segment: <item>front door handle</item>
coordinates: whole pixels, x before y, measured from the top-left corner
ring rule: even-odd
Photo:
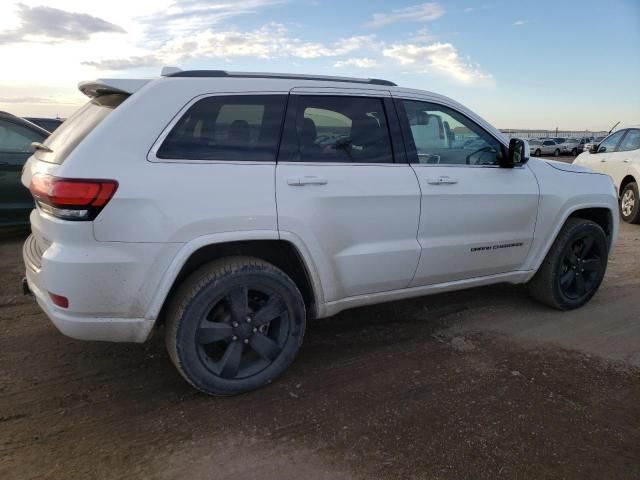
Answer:
[[[1,162],[0,161],[0,166],[8,166],[11,164],[8,162],[3,162],[5,161]]]
[[[454,184],[458,183],[458,180],[454,178],[447,176],[437,176],[439,177],[428,178],[427,181],[428,184],[437,185]]]
[[[603,159],[600,160],[601,163],[606,163],[607,161],[607,160],[603,158]]]
[[[287,179],[287,184],[291,186],[319,185],[325,185],[329,182],[326,178],[315,176],[304,176],[300,177],[291,177]]]
[[[623,162],[626,163],[630,163],[630,160],[628,159],[624,159]]]

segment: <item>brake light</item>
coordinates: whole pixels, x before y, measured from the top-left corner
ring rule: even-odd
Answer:
[[[62,219],[71,220],[93,220],[107,204],[113,196],[119,184],[113,180],[81,179],[66,179],[44,174],[35,174],[31,180],[29,189],[41,209],[49,214]]]

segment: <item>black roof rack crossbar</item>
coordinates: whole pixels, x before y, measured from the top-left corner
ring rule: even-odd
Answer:
[[[292,79],[339,82],[367,84],[389,86],[398,86],[394,83],[387,80],[371,78],[370,79],[347,77],[297,74],[275,73],[241,72],[230,72],[222,70],[186,70],[169,74],[168,77],[187,77],[216,78],[227,77],[250,78],[287,79]]]

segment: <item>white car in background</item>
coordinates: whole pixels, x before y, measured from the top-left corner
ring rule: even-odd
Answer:
[[[608,136],[600,143],[592,147],[591,151],[586,151],[577,157],[573,163],[611,176],[613,180],[620,199],[620,210],[623,220],[629,223],[640,223],[640,198],[638,186],[640,182],[640,128],[626,128],[618,131]]]
[[[543,139],[539,140],[533,139],[528,140],[531,155],[538,157],[542,155],[548,155],[559,156],[561,152],[560,148],[557,143],[553,140],[549,139]]]

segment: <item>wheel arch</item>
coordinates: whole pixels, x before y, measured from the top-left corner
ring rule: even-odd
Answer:
[[[612,241],[612,237],[614,232],[613,215],[609,208],[601,207],[589,207],[587,208],[581,208],[573,211],[567,218],[564,223],[570,218],[578,218],[592,221],[599,225],[603,230],[607,238],[607,243],[609,247]]]
[[[547,256],[563,227],[570,218],[580,218],[593,221],[597,224],[602,227],[605,233],[609,250],[612,248],[617,232],[617,224],[614,215],[617,215],[617,210],[612,210],[612,205],[602,204],[578,204],[567,210],[557,223],[552,233],[543,247],[535,253],[528,264],[532,277],[540,267]]]
[[[623,192],[625,188],[628,184],[634,182],[638,183],[637,182],[634,176],[630,174],[627,174],[622,180],[619,187],[618,196],[621,197]]]
[[[298,287],[302,295],[308,313],[312,318],[316,316],[321,298],[320,285],[309,261],[300,248],[289,241],[280,239],[275,231],[275,236],[269,234],[263,238],[235,239],[231,238],[200,240],[185,244],[176,258],[165,274],[165,277],[152,302],[147,317],[156,320],[156,327],[164,323],[164,314],[169,301],[183,279],[202,265],[218,259],[230,256],[246,256],[258,258],[272,264],[286,273]]]

